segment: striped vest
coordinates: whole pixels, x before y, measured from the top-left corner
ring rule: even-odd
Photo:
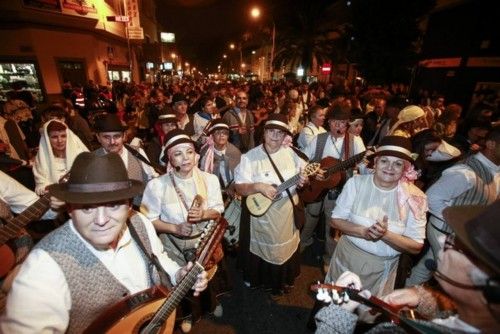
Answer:
[[[478,160],[474,156],[470,156],[461,163],[471,168],[476,175],[475,183],[470,189],[461,194],[452,201],[452,206],[475,205],[485,205],[493,203],[498,197],[496,186],[494,180],[494,175]]]

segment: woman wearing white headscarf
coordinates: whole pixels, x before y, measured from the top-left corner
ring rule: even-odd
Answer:
[[[88,148],[83,143],[63,122],[56,120],[51,120],[43,125],[38,152],[35,159],[35,163],[33,169],[36,184],[35,191],[38,195],[44,195],[46,186],[59,182],[60,178],[66,174],[70,169],[76,157],[83,152],[88,152]]]

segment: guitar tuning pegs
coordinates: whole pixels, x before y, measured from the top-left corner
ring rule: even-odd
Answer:
[[[350,298],[347,292],[344,292],[343,298],[343,302],[346,303],[348,303],[350,300]]]
[[[323,301],[326,303],[330,303],[332,302],[332,298],[326,290],[325,289],[324,294],[325,297]]]
[[[336,290],[332,290],[332,299],[335,304],[339,304],[339,302],[340,298],[338,292]]]

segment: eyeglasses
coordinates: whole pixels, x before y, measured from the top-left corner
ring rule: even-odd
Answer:
[[[266,131],[270,136],[275,137],[280,137],[285,135],[285,132],[281,130],[277,129],[266,129]]]

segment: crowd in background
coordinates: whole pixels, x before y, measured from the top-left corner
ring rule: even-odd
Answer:
[[[300,272],[300,254],[317,239],[325,242],[323,265],[327,281],[334,283],[346,271],[354,272],[373,295],[384,296],[399,288],[427,283],[433,274],[424,261],[436,258],[443,247],[438,241],[439,237],[451,233],[442,212],[451,205],[490,204],[498,200],[500,189],[500,158],[499,97],[496,92],[476,92],[469,106],[460,105],[435,92],[422,91],[418,100],[410,102],[407,86],[400,84],[377,86],[350,85],[346,82],[310,83],[292,81],[254,82],[216,82],[208,80],[179,80],[166,83],[142,83],[114,82],[109,86],[101,87],[90,81],[84,85],[65,83],[60,99],[40,111],[26,90],[14,90],[8,94],[0,118],[0,164],[3,171],[40,196],[44,194],[46,186],[55,183],[68,172],[77,154],[88,151],[112,152],[115,139],[105,134],[124,131],[123,143],[131,155],[141,154],[137,166],[147,187],[143,197],[134,198],[135,209],[145,209],[159,234],[173,234],[175,238],[162,238],[165,247],[180,248],[174,245],[193,233],[182,229],[182,209],[177,213],[168,201],[177,194],[176,179],[190,204],[197,191],[209,199],[205,213],[191,216],[199,220],[214,219],[232,204],[241,206],[238,252],[245,283],[250,288],[263,287],[275,295],[290,293]],[[346,161],[360,154],[366,155],[346,169],[347,177],[312,203],[302,203],[296,194],[314,180],[322,180],[323,172],[315,176],[304,175],[305,165],[330,157]],[[282,195],[263,216],[253,216],[241,199],[258,193],[272,200],[278,194],[272,184],[280,184],[296,174],[300,176],[296,184],[282,191]],[[211,293],[209,311],[222,313],[214,289]],[[193,178],[193,190],[171,175]],[[110,114],[120,123],[111,127]],[[162,189],[173,190],[169,198]],[[227,281],[227,277],[218,277],[219,281]]]

